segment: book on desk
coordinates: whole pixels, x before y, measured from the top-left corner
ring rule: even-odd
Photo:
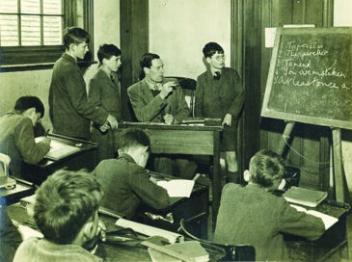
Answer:
[[[320,191],[316,190],[307,189],[305,188],[292,186],[292,187],[287,190],[283,195],[283,196],[288,202],[292,203],[306,206],[310,207],[314,207],[318,206],[321,202],[325,200],[327,196],[327,192]]]

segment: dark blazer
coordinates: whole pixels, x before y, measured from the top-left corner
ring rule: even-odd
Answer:
[[[118,122],[122,121],[122,106],[121,99],[120,86],[119,81],[116,74],[112,73],[113,79],[112,79],[100,68],[91,80],[89,84],[89,101],[96,107],[101,107],[110,114],[116,118]],[[116,156],[117,146],[115,135],[115,130],[109,129],[106,133],[102,133],[98,130],[99,126],[99,123],[94,123],[92,133],[92,140],[98,143],[98,155],[99,161],[105,159],[113,158]]]
[[[133,159],[133,158],[126,154],[124,154],[117,159],[102,160],[93,172],[102,186],[104,191],[104,195],[101,204],[104,207],[114,210],[120,215],[131,219],[135,214],[137,208],[142,202],[154,208],[159,209],[167,207],[169,204],[169,197],[167,191],[163,188],[158,186],[149,180],[149,175],[147,170],[137,165]]]
[[[102,125],[106,121],[108,114],[103,108],[95,106],[91,103],[88,100],[85,83],[81,72],[74,58],[64,53],[61,58],[57,60],[54,66],[49,92],[49,111],[50,117],[55,133],[67,136],[89,139],[90,137],[90,120]]]
[[[254,246],[256,251],[256,260],[261,261],[271,260],[282,261],[288,261],[288,255],[282,233],[288,233],[304,237],[313,240],[319,238],[325,231],[323,222],[318,218],[296,210],[292,207],[281,197],[275,196],[258,185],[250,184],[246,187],[242,187],[233,183],[225,184],[223,189],[214,237],[215,242],[233,244],[249,244]]]
[[[9,168],[11,172],[11,174],[17,177],[22,177],[22,169],[23,161],[31,164],[35,164],[42,160],[46,153],[49,151],[50,147],[48,144],[40,143],[35,143],[34,132],[34,128],[32,122],[29,118],[24,116],[20,114],[13,113],[9,113],[0,118],[0,152],[6,154],[10,156],[11,160]]]
[[[162,117],[165,113],[169,113],[173,115],[176,122],[181,122],[184,118],[188,117],[190,113],[181,88],[180,86],[177,86],[167,98],[163,100],[159,95],[154,96],[152,91],[147,83],[145,79],[138,82],[128,88],[128,95],[136,117],[138,121],[143,122],[164,122]]]
[[[210,71],[210,69],[200,75],[197,79],[197,85],[195,95],[195,113],[197,117],[224,118],[225,114],[230,113],[232,116],[233,126],[236,126],[236,122],[243,106],[245,94],[239,75],[233,68],[223,68],[221,74],[220,80],[215,80]]]

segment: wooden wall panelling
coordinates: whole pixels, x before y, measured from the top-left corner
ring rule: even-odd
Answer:
[[[243,7],[243,44],[244,56],[242,60],[243,64],[244,80],[247,92],[245,107],[242,139],[243,143],[243,160],[246,165],[251,157],[259,148],[266,148],[277,150],[280,143],[281,135],[285,126],[283,121],[271,119],[260,119],[260,113],[261,105],[266,84],[272,49],[264,47],[265,36],[264,31],[266,27],[277,27],[286,24],[314,24],[317,26],[328,26],[332,24],[332,0],[326,0],[321,1],[315,0],[304,1],[282,0],[264,0],[260,1],[250,0],[243,1],[239,0],[232,0],[236,4],[240,3]],[[326,165],[329,160],[329,144],[328,133],[324,128],[298,124],[294,131],[294,137],[291,145],[295,150],[288,153],[288,160],[290,164],[302,168],[302,181],[312,187],[321,187],[328,179],[328,168]],[[232,25],[234,28],[240,24],[233,18]],[[320,175],[325,174],[325,178]],[[301,156],[308,157],[306,159]]]
[[[123,65],[121,69],[122,77],[121,86],[124,112],[123,113],[126,120],[134,120],[134,115],[127,96],[127,88],[132,84],[138,81],[139,73],[139,60],[144,53],[148,52],[149,44],[149,15],[148,0],[120,0],[120,26],[122,58]]]

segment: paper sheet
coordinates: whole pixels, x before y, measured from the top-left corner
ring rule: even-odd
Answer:
[[[192,192],[195,181],[194,180],[178,179],[173,179],[175,180],[165,181],[159,181],[158,180],[157,185],[166,189],[170,197],[185,197],[189,198]]]

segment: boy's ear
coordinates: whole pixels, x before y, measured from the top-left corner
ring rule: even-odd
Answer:
[[[211,64],[210,63],[211,58],[209,57],[205,57],[204,59],[207,64]]]
[[[249,171],[249,170],[246,169],[244,172],[243,176],[245,181],[245,182],[249,182],[251,177],[251,175]]]

